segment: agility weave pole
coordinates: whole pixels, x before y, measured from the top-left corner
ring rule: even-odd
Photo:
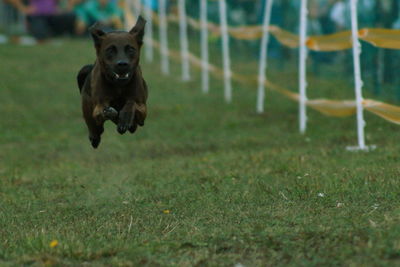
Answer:
[[[365,137],[364,133],[365,123],[363,113],[363,108],[362,104],[363,100],[362,93],[362,89],[361,68],[360,63],[361,45],[358,39],[358,27],[357,8],[357,4],[358,0],[351,0],[350,4],[351,6],[351,18],[353,53],[354,76],[355,84],[355,89],[357,112],[357,125],[358,145],[358,149],[363,150],[368,149],[365,144]]]
[[[337,51],[347,49],[352,46],[353,42],[352,40],[354,31],[359,39],[370,42],[375,45],[400,48],[400,39],[392,35],[395,33],[399,33],[400,31],[381,29],[361,29],[360,31],[356,30],[351,32],[347,31],[325,36],[311,36],[306,40],[306,44],[309,49],[316,51]],[[336,100],[318,99],[306,100],[304,104],[326,115],[341,117],[356,114],[360,104],[357,105],[357,101],[347,100]],[[361,94],[361,107],[388,121],[396,124],[400,124],[400,107],[373,100],[363,100]],[[232,37],[247,40],[252,40],[263,37],[262,31],[264,27],[256,26],[243,26],[234,28],[228,28],[228,32]],[[268,31],[272,34],[283,44],[291,48],[299,47],[300,43],[300,38],[273,25],[269,25]],[[217,78],[225,77],[226,71],[220,69],[204,60],[203,55],[201,60],[188,52],[189,60],[191,64],[209,72]],[[221,28],[214,24],[203,21],[199,22],[193,18],[187,17],[188,24],[192,27],[202,30],[204,28],[214,34],[216,33],[221,34]],[[266,80],[264,84],[267,88],[280,93],[295,101],[300,102],[301,96]],[[230,78],[247,86],[250,84],[260,84],[260,77],[247,77],[230,72]],[[182,61],[182,56],[179,52],[167,50],[167,56],[174,60]],[[180,20],[174,15],[168,15],[168,21],[177,22]],[[160,25],[161,19],[157,15],[153,13],[154,22]],[[153,40],[152,45],[157,48],[163,46]],[[240,30],[245,30],[245,33],[240,33]],[[206,27],[200,27],[199,25],[206,25]]]
[[[161,63],[161,69],[164,74],[168,75],[170,74],[170,70],[168,52],[169,49],[168,44],[168,30],[167,26],[168,24],[166,15],[167,1],[168,0],[158,0],[159,8],[159,32],[161,47],[160,45]]]
[[[260,49],[259,72],[257,98],[257,102],[256,109],[257,113],[264,113],[265,93],[265,86],[264,86],[266,79],[266,72],[268,64],[268,60],[267,54],[268,56],[269,33],[269,27],[270,23],[273,0],[270,0],[265,3],[264,13],[263,32]]]
[[[190,79],[190,66],[188,58],[188,43],[187,28],[186,9],[185,0],[178,0],[179,15],[179,19],[180,41],[181,50],[182,66],[182,80],[185,81],[189,81]]]
[[[299,91],[300,95],[299,104],[299,127],[300,133],[304,134],[306,130],[306,122],[307,118],[306,111],[306,103],[307,99],[306,92],[307,83],[306,78],[306,72],[307,48],[306,44],[307,38],[307,12],[308,14],[307,5],[307,0],[301,0],[300,15],[300,29],[299,36],[300,34],[299,43],[300,48],[299,51]]]
[[[147,61],[148,62],[153,62],[154,56],[154,52],[153,47],[151,43],[153,39],[153,13],[151,9],[151,0],[145,0],[145,4],[143,5],[144,15],[145,18],[147,22],[145,35],[145,39],[144,41],[146,45],[145,48],[145,53]]]
[[[222,38],[222,51],[223,55],[224,77],[224,93],[225,101],[228,103],[232,102],[232,95],[231,72],[230,60],[229,45],[229,40],[227,20],[227,15],[226,4],[225,0],[219,0],[219,11],[221,28]]]
[[[209,71],[208,67],[209,61],[209,56],[208,35],[208,31],[207,22],[208,18],[207,9],[208,11],[207,4],[207,0],[200,0],[200,8],[201,30],[201,50],[202,72],[202,92],[204,93],[208,93],[209,91]]]

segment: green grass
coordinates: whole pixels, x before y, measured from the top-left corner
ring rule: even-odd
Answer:
[[[90,146],[80,109],[80,98],[74,76],[82,65],[93,61],[94,53],[90,42],[66,41],[61,45],[48,44],[34,47],[0,46],[0,204],[0,266],[32,265],[37,266],[158,266],[231,266],[240,263],[246,266],[376,266],[400,264],[400,205],[399,128],[367,113],[367,143],[377,145],[377,150],[370,153],[352,153],[345,150],[346,146],[356,144],[355,117],[341,119],[326,117],[310,110],[307,135],[298,135],[297,104],[275,94],[267,93],[266,115],[255,115],[255,88],[234,84],[233,104],[224,104],[222,81],[213,80],[210,95],[201,95],[198,72],[190,83],[179,82],[179,65],[172,63],[172,77],[161,76],[158,63],[143,65],[143,71],[150,87],[149,116],[145,126],[134,135],[120,136],[113,125],[108,124],[99,149],[94,151]],[[270,78],[285,85],[295,84],[297,75],[270,67]],[[325,86],[316,89],[319,95],[332,95],[338,84],[350,84],[332,77],[330,82],[318,81]],[[60,243],[54,248],[48,246],[53,239]]]

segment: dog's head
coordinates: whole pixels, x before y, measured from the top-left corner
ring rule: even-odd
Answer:
[[[140,55],[140,50],[143,43],[144,31],[146,21],[140,16],[136,24],[129,32],[117,31],[107,33],[100,29],[98,25],[96,24],[90,28],[90,32],[94,41],[96,50],[98,63],[100,64],[101,70],[106,79],[113,82],[123,84],[130,81],[139,63]]]

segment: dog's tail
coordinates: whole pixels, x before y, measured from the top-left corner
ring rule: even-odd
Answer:
[[[86,80],[86,79],[89,75],[94,66],[95,65],[90,64],[82,67],[77,76],[77,80],[79,88],[80,93],[81,92]]]

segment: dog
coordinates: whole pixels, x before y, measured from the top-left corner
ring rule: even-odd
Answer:
[[[146,22],[140,15],[136,24],[129,32],[121,31],[114,31],[106,33],[96,24],[89,29],[89,31],[93,39],[96,52],[96,62],[92,65],[86,65],[82,67],[78,74],[77,79],[78,85],[81,95],[83,116],[89,132],[89,139],[93,148],[97,148],[101,141],[101,136],[104,131],[104,124],[108,119],[117,125],[117,130],[121,135],[127,132],[134,133],[138,126],[143,126],[147,115],[147,108],[146,103],[148,95],[148,90],[139,65],[141,48],[143,44],[144,31]]]

